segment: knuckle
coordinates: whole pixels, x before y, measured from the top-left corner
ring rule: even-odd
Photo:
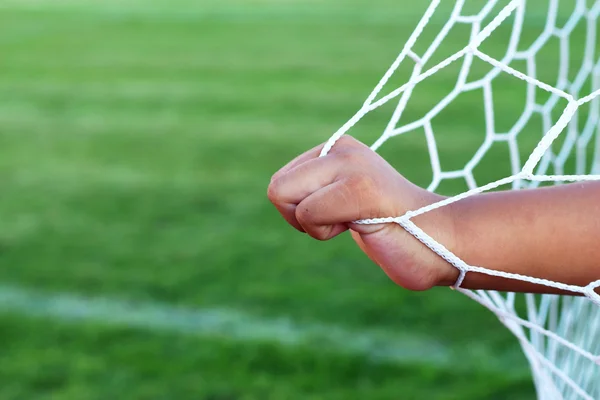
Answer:
[[[280,174],[279,170],[278,172],[274,173],[271,177],[269,183],[270,181],[270,185],[271,184],[276,181]]]
[[[357,140],[350,136],[342,136],[333,148],[332,152],[337,155],[344,158],[354,158],[360,156],[364,150],[365,146]]]
[[[335,153],[335,157],[337,158],[342,162],[346,164],[356,164],[361,162],[361,153],[354,148],[350,147],[340,147]]]
[[[339,144],[343,146],[357,147],[358,146],[363,144],[353,137],[349,135],[343,135],[338,141]]]
[[[281,196],[279,185],[278,185],[276,180],[270,183],[267,189],[267,196],[269,200],[273,203],[278,203]]]

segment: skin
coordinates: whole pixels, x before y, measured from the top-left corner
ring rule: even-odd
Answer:
[[[422,291],[437,286],[452,286],[458,278],[458,270],[431,251],[396,223],[357,225],[351,221],[370,218],[396,216],[445,199],[408,181],[380,156],[352,137],[343,136],[326,156],[318,157],[323,144],[303,153],[274,174],[268,188],[268,197],[285,220],[292,226],[318,240],[328,240],[348,231],[361,250],[397,284],[409,290]],[[482,193],[413,218],[414,223],[467,263],[493,270],[516,273],[573,285],[583,286],[600,279],[600,182],[587,182],[525,190]],[[521,292],[560,293],[557,289],[525,282],[469,272],[461,286],[466,288]]]

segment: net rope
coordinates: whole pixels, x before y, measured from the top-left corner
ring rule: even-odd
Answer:
[[[402,50],[355,115],[330,137],[321,151],[321,156],[327,155],[338,139],[344,135],[368,113],[395,99],[398,103],[385,130],[371,147],[375,152],[390,138],[420,129],[424,132],[433,174],[428,190],[435,191],[443,180],[461,178],[468,184],[467,191],[402,215],[356,221],[361,224],[396,223],[461,272],[453,288],[490,309],[517,338],[530,365],[539,399],[600,399],[600,296],[596,291],[600,286],[600,280],[580,286],[487,269],[483,266],[469,265],[427,234],[412,221],[414,217],[472,196],[507,185],[515,189],[538,186],[545,182],[555,183],[600,180],[600,57],[597,53],[596,26],[600,12],[600,0],[576,0],[573,11],[562,28],[556,24],[560,0],[546,0],[548,8],[543,32],[526,50],[519,50],[519,43],[525,19],[526,0],[505,1],[506,5],[496,12],[500,0],[488,0],[476,14],[464,13],[465,0],[457,0],[449,18],[426,51],[419,55],[413,48],[439,7],[441,0],[433,0]],[[462,93],[482,89],[486,124],[485,140],[462,170],[442,171],[432,120]],[[401,121],[414,89],[418,84],[459,60],[463,63],[454,89],[420,119],[405,123]],[[526,83],[528,91],[526,105],[519,119],[508,132],[495,132],[492,82],[501,74],[508,74]],[[542,295],[524,294],[527,315],[520,316],[515,305],[518,294],[479,290],[468,290],[461,287],[464,277],[471,272],[518,280],[581,294],[577,296]],[[508,142],[512,175],[480,186],[475,181],[473,170],[495,142]],[[535,56],[552,38],[560,40],[558,84],[554,86],[536,78]],[[463,48],[431,67],[426,67],[452,28],[459,24],[468,24],[471,29],[470,39]],[[521,167],[517,138],[535,114],[543,118],[546,127],[541,139]],[[576,77],[570,82],[566,75],[570,59],[568,38],[579,24],[587,24],[585,52]],[[481,45],[510,17],[514,20],[505,55],[500,61],[480,50]],[[402,86],[377,99],[394,73],[408,57],[414,64],[411,76]],[[475,58],[493,67],[483,78],[468,82],[467,77]],[[593,167],[587,172],[586,149],[596,136]],[[576,174],[562,174],[567,158],[576,154]],[[577,112],[585,105],[589,106],[589,113],[583,129],[578,129]],[[561,99],[568,103],[555,123],[551,124],[551,112]],[[533,92],[537,88],[549,93],[550,99],[544,104],[537,104]],[[526,74],[510,66],[513,61],[527,62]],[[551,146],[562,135],[565,140],[556,153]],[[586,81],[592,79],[591,93],[582,93]],[[546,174],[551,166],[557,174]],[[483,20],[492,20],[483,27]]]

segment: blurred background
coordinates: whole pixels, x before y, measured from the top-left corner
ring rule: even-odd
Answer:
[[[347,234],[322,244],[295,232],[278,215],[265,196],[270,176],[295,156],[324,141],[356,111],[403,46],[427,6],[427,1],[357,0],[0,0],[0,361],[0,399],[191,399],[214,400],[284,399],[531,399],[534,393],[527,366],[516,341],[486,309],[447,288],[416,294],[398,288],[356,248]],[[483,139],[474,113],[482,110],[481,96],[470,93],[456,101],[442,121],[441,160],[461,169]],[[432,178],[424,135],[408,135],[391,139],[382,151],[405,175],[425,186]],[[453,87],[458,69],[449,69],[433,77],[425,98],[406,113],[418,117]],[[380,135],[394,108],[391,103],[361,121],[354,136],[369,143]],[[515,86],[499,85],[497,104],[504,109],[505,121],[523,111],[524,100]],[[510,174],[504,147],[496,153],[505,160],[483,169],[491,178]],[[446,1],[432,23],[430,41],[448,17],[453,2]],[[463,46],[470,32],[466,25],[445,47],[452,52]],[[545,11],[540,9],[530,37],[534,40],[543,28]],[[449,193],[464,189],[464,181],[442,187]],[[408,68],[389,83],[396,86],[408,77]],[[556,64],[556,48],[540,61]],[[497,42],[506,44],[507,37],[500,34]]]

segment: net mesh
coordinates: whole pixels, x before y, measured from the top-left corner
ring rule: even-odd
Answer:
[[[425,135],[432,172],[429,190],[436,191],[446,179],[463,179],[468,189],[435,204],[397,216],[357,221],[364,224],[381,223],[397,223],[461,272],[454,288],[491,310],[518,339],[529,362],[539,399],[600,399],[600,296],[595,292],[600,286],[600,281],[580,286],[491,270],[481,266],[469,265],[432,238],[412,221],[414,217],[473,195],[505,186],[512,190],[549,184],[600,179],[600,62],[596,39],[600,10],[600,0],[567,1],[572,7],[566,14],[560,7],[559,0],[540,0],[532,3],[538,15],[543,2],[544,15],[539,18],[543,30],[531,43],[524,45],[523,29],[526,25],[526,0],[483,1],[476,12],[467,12],[464,0],[456,0],[450,15],[424,51],[418,52],[415,45],[440,7],[440,0],[433,0],[399,55],[355,115],[327,141],[320,155],[326,155],[338,139],[367,114],[393,100],[397,102],[391,118],[382,134],[371,146],[376,151],[390,138],[411,133]],[[434,119],[464,93],[481,90],[485,126],[481,129],[482,143],[462,169],[444,170],[439,155],[439,129],[434,129]],[[470,271],[533,283],[581,294],[577,296],[518,294],[460,288],[462,281]],[[460,65],[455,86],[420,118],[408,118],[405,112],[415,89],[421,83],[452,65]],[[494,84],[503,76],[509,76],[526,85],[524,106],[514,124],[506,131],[498,131],[497,122],[503,115],[495,115]],[[511,175],[485,183],[477,182],[473,171],[494,145],[500,142],[507,144]],[[468,26],[470,34],[463,47],[438,62],[432,62],[452,29],[460,25]],[[525,159],[518,139],[531,127],[531,121],[537,118],[542,121],[540,136]],[[547,82],[540,76],[549,68],[539,56],[551,42],[557,42],[555,58],[560,64],[551,68],[555,73],[555,81]],[[410,77],[399,87],[382,96],[383,89],[403,63],[411,65]],[[483,43],[500,31],[507,50],[500,58],[483,51]],[[572,50],[572,34],[577,29],[583,29],[581,37],[576,40],[582,54],[576,56]],[[486,64],[489,68],[477,79],[472,79],[475,62]],[[573,175],[564,173],[572,160]],[[520,70],[512,66],[520,63],[526,66]],[[526,303],[524,308],[517,307],[518,300]],[[509,31],[500,29],[510,24]]]

